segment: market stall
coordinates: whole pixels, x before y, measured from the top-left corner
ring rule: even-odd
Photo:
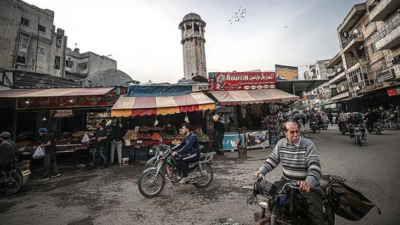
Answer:
[[[186,122],[191,124],[201,143],[207,148],[209,144],[209,140],[202,130],[202,112],[208,110],[212,110],[216,107],[214,101],[201,92],[192,92],[192,86],[170,86],[147,86],[133,85],[128,87],[127,95],[120,97],[111,109],[111,117],[118,117],[127,124],[125,137],[123,137],[126,151],[132,151],[132,148],[137,148],[135,155],[140,148],[142,153],[148,151],[148,155],[154,153],[155,146],[161,143],[171,145],[179,144],[183,136],[179,133],[179,129],[182,124]]]
[[[118,91],[111,87],[103,88],[57,88],[35,89],[15,89],[0,91],[0,100],[14,101],[13,118],[13,136],[18,147],[17,154],[24,159],[29,159],[40,143],[37,131],[39,127],[46,127],[55,135],[58,157],[61,161],[67,157],[73,156],[72,164],[83,163],[86,161],[88,149],[90,144],[82,144],[81,140],[85,131],[95,130],[95,124],[104,120],[110,118],[110,108],[118,98]]]
[[[277,124],[273,124],[272,116],[277,116],[278,112],[276,109],[276,105],[283,102],[295,101],[298,97],[276,89],[275,72],[233,72],[219,73],[209,73],[210,94],[218,104],[216,113],[221,114],[228,131],[225,136],[224,143],[229,141],[231,133],[237,134],[236,127],[246,128],[247,132],[244,133],[245,139],[245,146],[248,148],[264,148],[270,146],[270,135],[276,136],[276,130]],[[231,150],[229,149],[224,147],[224,150]]]

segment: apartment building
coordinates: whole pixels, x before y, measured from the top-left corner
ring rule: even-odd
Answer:
[[[332,102],[346,104],[350,101],[354,107],[360,108],[360,102],[354,102],[365,98],[373,98],[372,94],[384,87],[392,85],[396,82],[396,67],[398,71],[396,57],[400,52],[400,32],[395,29],[400,30],[399,25],[399,15],[398,10],[400,6],[400,1],[396,0],[366,0],[368,1],[353,6],[337,29],[337,33],[340,47],[340,51],[329,61],[327,68],[335,70],[328,83],[332,90]]]

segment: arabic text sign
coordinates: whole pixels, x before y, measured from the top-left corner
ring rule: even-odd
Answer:
[[[276,78],[274,72],[219,72],[215,73],[209,73],[209,80],[210,90],[245,90],[266,89],[272,89],[276,88]]]

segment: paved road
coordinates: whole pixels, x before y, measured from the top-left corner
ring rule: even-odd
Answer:
[[[0,193],[0,223],[9,225],[18,224],[96,224],[220,224],[225,221],[229,224],[253,224],[253,212],[258,210],[257,206],[247,204],[247,200],[251,195],[251,190],[241,187],[252,185],[253,181],[251,175],[261,164],[273,149],[268,148],[264,150],[252,150],[248,152],[249,159],[243,162],[237,160],[237,153],[228,153],[223,156],[217,156],[214,161],[215,177],[213,184],[207,189],[197,189],[190,185],[173,186],[169,183],[158,198],[147,199],[140,195],[137,188],[137,180],[143,168],[143,164],[125,167],[113,166],[107,169],[89,170],[80,167],[72,168],[61,168],[62,176],[45,182],[34,181],[41,176],[42,171],[34,171],[31,182],[23,188],[21,192],[13,196],[6,196]],[[382,211],[382,215],[378,215],[375,208],[360,222],[352,222],[336,217],[338,224],[400,224],[400,196],[397,191],[400,186],[399,175],[400,131],[386,131],[381,135],[369,135],[367,140],[361,148],[355,143],[350,141],[348,136],[342,135],[333,126],[328,130],[315,134],[308,134],[317,146],[323,168],[324,174],[335,174],[346,178],[350,186],[362,191],[367,197],[378,205]],[[268,174],[268,179],[273,180],[279,179],[281,175],[281,166]]]

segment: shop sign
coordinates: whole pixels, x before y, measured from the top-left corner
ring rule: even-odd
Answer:
[[[400,87],[397,88],[387,89],[388,96],[395,96],[400,95]]]
[[[268,89],[276,89],[276,79],[275,72],[217,72],[215,73],[209,73],[209,90],[219,90],[223,91],[243,90]]]
[[[52,110],[50,111],[51,117],[56,118],[70,117],[73,116],[72,110]]]
[[[269,140],[268,131],[257,131],[253,132],[247,132],[246,134],[246,138],[247,144],[246,144],[248,149],[255,148],[262,148],[269,147]]]
[[[385,81],[388,80],[395,78],[395,76],[394,69],[391,69],[387,70],[376,76],[375,81],[375,83],[379,84],[380,83]]]
[[[237,149],[237,144],[239,141],[239,134],[225,134],[223,140],[222,144],[223,150],[228,150]],[[240,137],[242,145],[240,146],[244,147],[244,135],[242,134],[240,134]]]

